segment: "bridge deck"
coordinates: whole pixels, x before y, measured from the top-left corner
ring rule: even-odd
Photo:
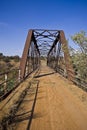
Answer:
[[[43,64],[41,68],[41,72],[39,77],[38,78],[39,82],[40,81],[37,98],[36,104],[34,112],[34,117],[31,124],[31,130],[87,130],[87,106],[85,105],[83,105],[83,103],[78,97],[85,94],[85,92],[84,92],[78,88],[74,89],[72,93],[73,86],[74,87],[76,86],[74,85],[59,75],[55,73],[49,68]],[[78,96],[76,95],[77,93],[78,95]]]
[[[27,93],[21,104],[20,106],[19,104],[18,110],[15,115],[12,125],[9,127],[13,127],[16,130],[28,130],[28,127],[32,108],[35,97],[36,89],[37,89],[36,84],[37,81],[39,81],[39,84],[37,94],[36,101],[34,109],[33,116],[30,127],[30,130],[87,130],[87,93],[82,90],[60,75],[59,74],[54,72],[53,70],[46,66],[45,62],[43,62],[41,66],[41,69],[39,75],[35,77],[31,87],[29,88],[31,89],[27,89]],[[17,99],[14,98],[18,97],[15,91],[15,94],[13,93],[14,96],[13,101],[9,101],[8,106],[7,108],[7,105],[4,100],[0,105],[1,107],[3,103],[6,104],[3,111],[6,113],[6,110],[9,106],[9,108],[12,107],[12,103]],[[20,94],[23,89],[24,92],[24,87],[25,89],[27,85],[30,80],[31,79],[27,79],[26,81],[19,86],[20,91],[18,90]],[[0,111],[0,115],[2,113],[1,109]]]

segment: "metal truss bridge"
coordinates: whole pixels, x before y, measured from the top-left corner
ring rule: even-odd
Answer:
[[[21,60],[20,67],[21,75],[20,73],[21,78],[23,78],[37,68],[40,64],[41,55],[47,58],[47,65],[54,69],[54,70],[59,71],[59,72],[64,74],[68,79],[72,80],[74,75],[74,73],[71,61],[70,60],[70,56],[69,54],[67,42],[65,36],[64,31],[60,30],[45,30],[37,29],[33,30],[30,30],[28,33],[28,34],[25,45],[23,52],[23,54]]]
[[[87,130],[87,93],[84,91],[87,91],[87,83],[80,80],[77,80],[76,77],[69,52],[67,41],[63,30],[57,30],[35,29],[31,29],[28,33],[24,47],[23,53],[20,61],[20,65],[19,68],[15,69],[9,70],[6,72],[0,74],[0,130],[60,130]],[[79,89],[79,87],[83,89],[83,90]]]

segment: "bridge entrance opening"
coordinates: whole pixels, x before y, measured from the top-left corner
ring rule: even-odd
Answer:
[[[22,80],[24,78],[40,66],[40,60],[43,58],[47,59],[47,65],[52,68],[56,71],[63,74],[65,76],[69,79],[71,80],[73,78],[72,76],[74,73],[73,68],[71,63],[70,58],[68,47],[64,32],[63,30],[55,30],[37,29],[31,29],[33,30],[29,30],[25,44],[21,60],[20,67],[21,76]]]

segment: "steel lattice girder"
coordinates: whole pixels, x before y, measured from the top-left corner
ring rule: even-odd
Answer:
[[[36,41],[34,37],[33,30],[30,30],[28,33],[27,37],[24,48],[21,60],[20,64],[21,76],[22,80],[23,79],[25,75],[25,72],[27,60],[28,55],[30,46],[32,41],[33,41],[39,55],[40,55],[40,54]]]
[[[60,42],[62,45],[62,47],[64,54],[66,69],[68,74],[68,78],[70,78],[71,72],[74,74],[73,68],[71,63],[70,58],[69,52],[66,39],[63,31],[61,30],[51,30],[37,29],[33,29],[35,30],[30,30],[28,33],[27,39],[26,40],[24,49],[21,60],[20,66],[21,74],[21,78],[23,78],[25,73],[26,64],[27,60],[27,58],[29,51],[30,46],[32,43],[33,40],[35,47],[36,48],[39,55],[42,54],[44,57],[44,55],[46,56],[47,55],[49,59],[49,56],[52,51],[55,47],[58,42]]]

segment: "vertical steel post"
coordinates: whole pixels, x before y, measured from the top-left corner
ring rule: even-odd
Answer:
[[[28,51],[31,43],[33,31],[31,29],[28,33],[27,38],[25,44],[24,50],[22,56],[20,64],[21,75],[21,79],[23,79],[25,76],[26,67],[27,59]]]
[[[68,47],[67,43],[64,32],[62,31],[60,31],[60,42],[61,42],[64,54],[65,64],[67,72],[67,77],[69,80],[73,80],[74,72],[71,61]]]

